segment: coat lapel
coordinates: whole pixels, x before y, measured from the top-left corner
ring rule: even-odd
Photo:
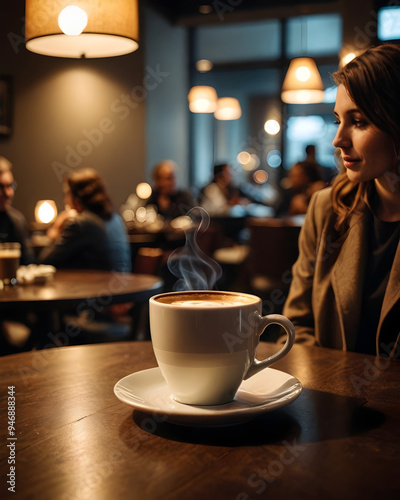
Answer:
[[[341,247],[335,264],[333,268],[332,285],[336,299],[340,321],[342,326],[343,344],[343,348],[347,350],[354,350],[358,331],[359,319],[362,301],[363,284],[363,272],[366,264],[367,232],[368,226],[366,213],[351,216],[350,227]]]
[[[394,259],[388,283],[387,285],[383,302],[380,320],[378,328],[379,333],[383,322],[383,321],[391,309],[400,298],[400,244],[399,242],[397,249]]]

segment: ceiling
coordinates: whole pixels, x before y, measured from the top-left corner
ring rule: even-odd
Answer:
[[[312,13],[327,12],[338,9],[341,0],[309,0],[305,1],[291,0],[145,0],[145,3],[156,10],[166,18],[173,24],[188,26],[194,26],[204,24],[213,24],[223,22],[229,22],[250,21],[264,18],[275,17],[287,17],[290,8],[290,15],[306,15]],[[209,13],[200,13],[201,6],[208,9]]]

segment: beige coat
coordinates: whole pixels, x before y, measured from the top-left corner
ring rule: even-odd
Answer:
[[[330,198],[331,188],[317,192],[312,198],[299,239],[299,257],[293,268],[293,282],[283,312],[295,325],[297,341],[304,341],[326,347],[353,351],[355,347],[361,306],[364,270],[366,265],[367,233],[367,218],[368,210],[366,206],[361,212],[352,216],[349,229],[343,234],[339,234],[334,228],[336,216],[332,209]],[[399,356],[399,333],[396,339],[385,339],[385,319],[390,320],[389,314],[400,307],[400,244],[397,249],[383,302],[376,339],[377,353],[379,344],[387,354]]]

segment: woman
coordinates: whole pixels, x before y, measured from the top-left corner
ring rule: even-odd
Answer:
[[[39,258],[42,263],[53,265],[58,268],[93,269],[127,272],[131,270],[130,250],[123,222],[120,216],[112,210],[112,204],[107,194],[102,180],[95,170],[87,168],[75,171],[68,175],[64,182],[64,193],[66,210],[61,213],[47,234],[53,241],[53,245],[43,251]]]
[[[293,280],[283,313],[294,322],[298,340],[306,340],[322,346],[385,356],[399,356],[400,304],[400,178],[399,163],[400,141],[400,47],[390,43],[367,50],[333,75],[339,88],[334,113],[337,117],[338,129],[333,145],[340,149],[345,171],[336,178],[331,188],[317,192],[312,198],[299,241],[299,257],[293,268]]]

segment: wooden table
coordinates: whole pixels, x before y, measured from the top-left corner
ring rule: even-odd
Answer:
[[[60,270],[55,273],[54,278],[43,285],[28,285],[6,286],[0,291],[0,311],[13,307],[29,307],[36,309],[73,308],[82,305],[82,302],[87,301],[89,305],[94,302],[103,303],[122,303],[130,301],[136,301],[143,302],[162,289],[162,281],[156,276],[92,270]]]
[[[245,500],[262,498],[275,499],[393,499],[399,496],[400,404],[400,363],[370,356],[320,348],[295,345],[287,357],[274,366],[296,377],[304,384],[304,390],[298,399],[283,408],[265,414],[250,422],[223,428],[192,428],[173,425],[158,415],[143,414],[120,402],[113,394],[114,383],[130,373],[156,366],[150,342],[130,342],[54,349],[17,354],[2,358],[0,363],[1,399],[0,497],[27,500],[99,499],[104,500],[177,500],[220,499]],[[15,463],[16,494],[7,496],[5,481],[10,470],[7,421],[7,388],[15,385],[16,420]],[[259,351],[260,357],[271,351],[271,344],[262,343]]]
[[[42,330],[48,328],[54,331],[54,316],[65,310],[74,311],[78,314],[84,310],[95,312],[100,312],[109,305],[130,302],[134,302],[138,304],[146,302],[152,296],[162,291],[163,283],[159,276],[92,270],[58,270],[50,281],[42,285],[28,285],[6,286],[0,291],[0,320],[3,313],[21,313],[22,318],[24,313],[33,312],[40,316],[39,326]],[[41,336],[35,327],[34,335],[36,339]]]

